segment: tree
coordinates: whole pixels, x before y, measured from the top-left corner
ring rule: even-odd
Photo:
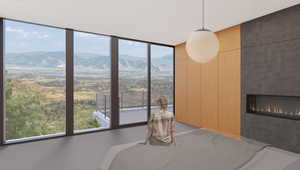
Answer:
[[[5,110],[6,108],[6,137],[9,141],[9,139],[14,139],[27,137],[45,135],[50,130],[47,126],[47,121],[46,117],[43,113],[43,109],[41,103],[43,96],[37,92],[30,91],[24,86],[22,92],[13,93],[13,89],[16,88],[18,82],[14,80],[7,80],[5,83],[6,105]]]

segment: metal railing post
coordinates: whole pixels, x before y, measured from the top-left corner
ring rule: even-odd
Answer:
[[[142,106],[144,106],[144,89],[142,92]]]
[[[107,115],[106,106],[106,95],[104,95],[104,107],[105,119]]]
[[[120,103],[122,109],[123,107],[123,93],[121,93],[120,98],[121,96]]]

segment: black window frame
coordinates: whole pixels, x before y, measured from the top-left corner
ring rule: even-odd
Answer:
[[[173,92],[173,110],[174,116],[176,115],[175,104],[175,84],[176,86],[175,79],[175,65],[176,67],[175,62],[175,47],[173,46],[169,46],[153,43],[149,43],[148,53],[149,57],[149,61],[148,62],[150,63],[149,65],[150,67],[148,71],[149,71],[149,75],[148,75],[150,78],[149,80],[151,80],[151,55],[153,54],[151,54],[152,48],[150,48],[154,45],[159,46],[168,47],[173,49],[172,53],[173,55],[173,90],[172,88]],[[149,88],[150,94],[149,92],[150,97],[149,98],[150,100],[148,106],[149,108],[148,115],[149,113],[148,117],[150,117],[151,111],[151,88],[152,90],[151,85],[151,81],[150,81]]]
[[[119,36],[118,41],[119,42],[119,40],[129,41],[133,42],[144,43],[146,44],[147,60],[147,120],[149,120],[151,111],[151,103],[149,106],[149,101],[151,102],[151,43],[139,40],[137,40],[126,38],[120,38]],[[123,127],[130,127],[135,126],[144,125],[148,122],[147,121],[135,122],[127,124],[120,124],[120,115],[119,117],[120,107],[118,102],[118,125],[118,126],[122,128]],[[116,83],[118,87],[116,88],[119,88],[119,79],[114,83]],[[118,70],[119,68],[119,62],[116,63],[116,66]],[[118,44],[118,53],[117,58],[119,58],[119,43]],[[119,75],[119,69],[117,73]],[[117,77],[119,78],[119,76]],[[118,95],[119,96],[119,92]],[[119,97],[117,98],[119,99]],[[119,102],[121,101],[117,101]]]
[[[116,88],[112,86],[115,83],[112,83],[115,79],[115,71],[117,71],[113,69],[115,60],[115,49],[113,49],[114,43],[114,37],[98,33],[96,33],[85,31],[70,29],[68,30],[72,31],[72,42],[69,42],[69,44],[72,44],[72,55],[70,56],[72,59],[72,67],[72,73],[69,73],[71,74],[67,76],[71,77],[72,75],[72,93],[72,99],[68,99],[71,100],[72,100],[72,111],[70,111],[72,115],[69,119],[73,119],[71,120],[69,120],[70,128],[72,132],[71,134],[66,136],[68,136],[84,134],[88,133],[99,132],[114,129],[112,124],[114,119],[115,119],[115,116],[117,116],[113,108],[112,109],[113,101],[115,104],[115,99],[112,99],[113,97],[109,98],[111,99],[111,105],[110,104],[111,112],[111,116],[112,116],[109,128],[97,129],[90,129],[80,130],[76,131],[74,128],[74,83],[74,75],[75,77],[74,70],[74,42],[75,42],[74,38],[75,32],[80,33],[90,34],[93,35],[107,37],[110,39],[110,49],[111,67],[111,84],[110,95],[112,96],[115,92],[112,90]]]
[[[147,116],[149,120],[149,118],[151,111],[151,45],[156,45],[169,47],[173,49],[173,103],[174,110],[173,108],[174,115],[176,106],[175,101],[175,75],[176,71],[175,64],[175,46],[147,41],[116,36],[114,35],[108,35],[97,33],[53,26],[12,19],[0,17],[0,146],[16,144],[39,141],[63,137],[80,135],[85,134],[92,133],[137,126],[146,125],[147,122],[141,122],[122,125],[119,124],[119,70],[118,66],[119,52],[119,40],[125,40],[146,43],[147,45],[147,73],[148,87],[147,93],[148,97],[147,106]],[[49,27],[56,28],[65,30],[66,42],[66,69],[66,73],[65,77],[66,83],[66,91],[65,95],[66,99],[66,115],[65,134],[55,134],[43,136],[28,138],[12,140],[8,143],[5,139],[5,117],[4,104],[5,100],[4,91],[4,80],[5,82],[4,73],[4,23],[5,19],[6,20]],[[74,128],[74,58],[74,32],[81,32],[110,37],[111,45],[110,47],[111,51],[111,94],[111,124],[110,128],[85,131],[75,133]]]

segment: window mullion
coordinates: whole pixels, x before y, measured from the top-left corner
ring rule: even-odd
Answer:
[[[151,112],[151,44],[148,43],[147,45],[147,49],[148,65],[148,107],[147,105],[148,111],[148,120],[149,120]]]
[[[119,43],[118,45],[119,40],[118,38],[113,36],[111,39],[111,128],[113,128],[114,129],[119,127],[119,85],[119,74],[118,64],[119,50],[118,52]]]
[[[73,135],[74,133],[74,31],[71,29],[66,29],[66,135],[69,136]]]
[[[175,78],[176,72],[176,67],[175,62],[176,58],[175,57],[175,47],[171,47],[173,48],[173,112],[176,117],[176,107],[175,103],[176,97],[175,93],[176,95],[176,91],[175,88],[176,84],[175,80],[176,82],[176,76]]]
[[[4,25],[3,18],[0,18],[0,83],[1,81],[0,86],[0,145],[2,145],[6,142],[4,142],[5,135],[4,134],[5,124],[4,117],[5,119],[4,112]]]

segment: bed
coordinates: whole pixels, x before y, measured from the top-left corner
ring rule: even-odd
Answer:
[[[100,170],[300,170],[300,156],[296,154],[278,149],[272,147],[266,144],[246,139],[236,139],[203,129],[200,129],[178,134],[176,138],[176,146],[153,146],[140,144],[141,141],[122,145],[115,146],[110,149],[101,165]]]

